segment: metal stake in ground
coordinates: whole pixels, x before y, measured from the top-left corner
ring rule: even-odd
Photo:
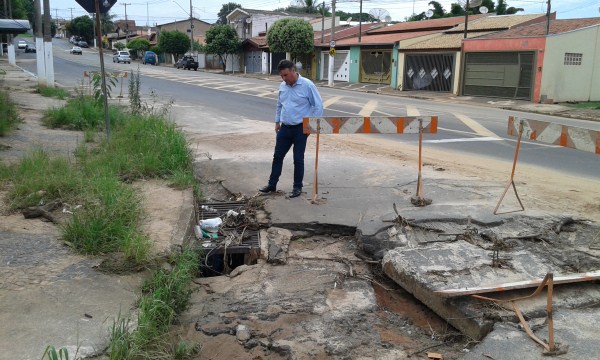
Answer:
[[[519,134],[517,142],[515,154],[513,163],[512,170],[510,177],[506,185],[502,195],[494,210],[493,214],[496,215],[498,214],[498,210],[510,186],[512,185],[517,199],[519,204],[521,208],[520,210],[508,211],[510,212],[523,211],[525,210],[523,205],[518,194],[516,187],[514,183],[514,177],[520,146],[522,136],[523,132],[523,120],[521,120],[519,127]]]
[[[422,207],[428,205],[432,203],[432,199],[427,199],[423,197],[422,174],[422,150],[423,128],[423,119],[419,118],[419,141],[418,164],[418,176],[416,196],[411,198],[411,203],[416,206]]]
[[[317,202],[318,190],[318,164],[319,144],[319,140],[321,128],[321,121],[319,118],[317,121],[316,146],[315,168],[314,176],[313,191],[311,203],[314,204],[318,203]]]

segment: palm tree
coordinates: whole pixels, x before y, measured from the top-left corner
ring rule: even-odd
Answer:
[[[113,32],[114,32],[115,26],[114,21],[113,21],[116,16],[115,14],[111,14],[108,12],[101,16],[101,26],[103,34],[107,34]]]

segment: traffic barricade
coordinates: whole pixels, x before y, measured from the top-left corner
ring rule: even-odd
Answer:
[[[517,136],[517,143],[510,177],[500,198],[494,210],[494,214],[498,215],[498,210],[509,188],[512,186],[521,209],[515,211],[525,211],[524,207],[519,197],[514,181],[514,177],[519,151],[521,140],[524,137],[528,140],[590,152],[600,155],[600,131],[536,120],[526,119],[521,119],[511,116],[508,118],[508,136]]]
[[[423,133],[437,133],[437,128],[438,120],[437,116],[425,117],[359,117],[305,117],[303,120],[303,130],[305,134],[316,134],[316,146],[315,167],[312,199],[311,203],[317,203],[318,183],[318,161],[320,134],[354,134],[358,133],[367,134],[419,134],[418,176],[416,197],[410,200],[417,206],[423,206],[432,202],[423,197],[422,174],[422,139]]]

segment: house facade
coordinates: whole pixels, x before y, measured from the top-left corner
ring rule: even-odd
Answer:
[[[241,71],[255,73],[271,74],[277,73],[276,68],[279,61],[286,58],[287,54],[283,53],[271,53],[266,42],[266,34],[273,24],[280,19],[289,18],[298,18],[308,22],[313,28],[315,32],[330,29],[331,23],[331,18],[323,20],[320,16],[313,14],[302,14],[282,12],[236,8],[226,16],[229,25],[233,27],[242,41],[242,50],[240,54],[234,56],[233,62],[227,64],[227,70],[232,71]],[[315,66],[314,55],[310,54],[297,60],[303,64],[301,72],[304,76],[312,77],[315,72]],[[335,24],[339,24],[339,17],[336,17]]]
[[[472,94],[529,100],[535,102],[600,101],[600,72],[596,69],[600,59],[600,18],[588,18],[584,19],[551,19],[546,36],[547,23],[535,24],[464,41],[465,58],[470,59],[466,64],[463,94]]]
[[[160,33],[164,31],[178,31],[183,33],[190,37],[192,36],[190,25],[193,25],[193,39],[201,44],[205,43],[205,37],[206,31],[213,25],[209,23],[195,18],[191,19],[193,20],[188,19],[162,24],[157,26],[158,37],[160,37]],[[204,54],[194,54],[194,57],[198,60],[200,68],[204,68],[206,63],[206,58]],[[169,63],[173,63],[177,60],[170,56],[166,56],[165,62]]]

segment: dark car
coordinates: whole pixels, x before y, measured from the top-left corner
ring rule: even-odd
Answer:
[[[36,53],[36,47],[34,45],[28,44],[27,44],[25,48],[25,52],[28,53]]]
[[[182,68],[188,70],[193,69],[197,72],[198,66],[198,62],[191,56],[185,56],[180,59],[179,59],[175,65],[176,69]]]
[[[77,42],[77,46],[84,48],[88,48],[89,46],[87,42],[82,40]]]
[[[158,59],[157,54],[151,51],[146,51],[142,59],[142,63],[145,64],[158,65]]]

